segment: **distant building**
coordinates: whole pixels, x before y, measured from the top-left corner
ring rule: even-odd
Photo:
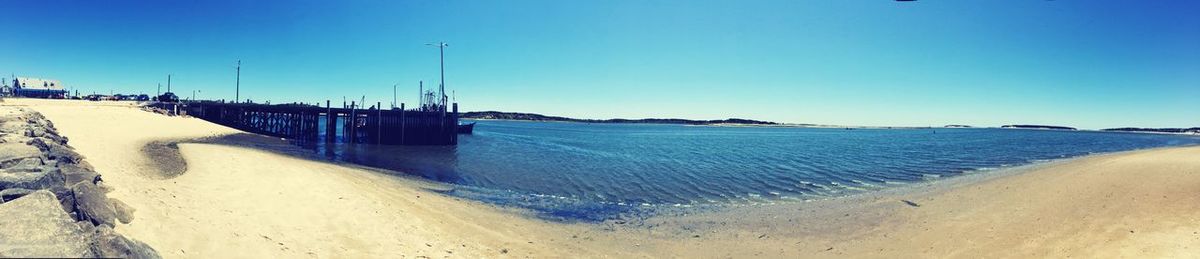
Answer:
[[[53,98],[60,99],[65,97],[67,92],[61,82],[57,80],[19,77],[16,77],[12,83],[12,95],[17,96],[35,98]]]
[[[0,96],[11,96],[12,94],[12,88],[9,84],[9,82],[7,78],[3,78],[1,79],[0,80]]]

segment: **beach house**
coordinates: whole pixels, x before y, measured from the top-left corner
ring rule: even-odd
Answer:
[[[12,86],[14,96],[37,98],[55,98],[59,99],[64,98],[67,92],[61,82],[57,80],[21,77],[17,77],[13,79]]]

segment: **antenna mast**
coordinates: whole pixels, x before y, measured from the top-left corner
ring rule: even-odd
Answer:
[[[439,92],[441,100],[442,109],[445,110],[446,102],[444,92],[445,81],[444,74],[444,48],[449,45],[443,42],[439,42],[440,66],[440,74],[441,80]]]
[[[439,94],[438,101],[439,101],[443,111],[445,110],[446,106],[447,97],[444,93],[445,78],[444,77],[444,48],[449,46],[444,42],[440,42],[435,46],[439,48],[440,66],[440,70],[441,82],[439,85]],[[433,43],[427,43],[426,45],[434,46]]]
[[[235,96],[234,103],[235,103],[239,102],[240,96],[240,58],[237,62],[236,74],[235,89]]]

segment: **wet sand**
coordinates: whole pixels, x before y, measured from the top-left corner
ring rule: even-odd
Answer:
[[[117,232],[144,241],[168,258],[219,257],[313,257],[317,258],[502,257],[902,257],[1194,257],[1200,254],[1200,147],[1152,149],[1086,157],[914,187],[813,202],[752,206],[692,215],[653,217],[637,224],[552,222],[530,217],[529,213],[441,195],[429,189],[448,188],[428,181],[382,174],[373,170],[242,145],[198,142],[177,144],[182,161],[169,161],[163,166],[145,152],[148,144],[237,135],[239,131],[195,119],[168,117],[139,110],[128,103],[7,99],[3,105],[26,105],[46,115],[115,190],[109,194],[136,209],[133,222],[116,227]],[[162,175],[182,167],[182,174]]]

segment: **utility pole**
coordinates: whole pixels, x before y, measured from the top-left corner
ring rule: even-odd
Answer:
[[[235,100],[234,98],[235,103],[239,101],[240,95],[240,58],[237,62],[236,74],[235,91]]]

